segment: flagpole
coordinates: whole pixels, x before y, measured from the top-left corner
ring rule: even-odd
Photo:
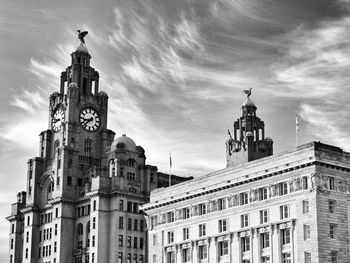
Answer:
[[[171,172],[172,164],[171,153],[169,153],[169,186],[171,186]]]
[[[298,145],[298,137],[299,129],[298,118],[298,114],[297,109],[295,112],[296,116],[295,114],[296,120],[296,132],[295,130],[296,134],[296,148]]]

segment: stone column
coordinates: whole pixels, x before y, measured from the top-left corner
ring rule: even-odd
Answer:
[[[216,263],[217,261],[217,253],[216,242],[214,238],[210,238],[208,243],[209,245],[208,251],[209,249],[208,258],[208,263],[210,262],[211,263]]]
[[[280,259],[281,249],[279,233],[279,226],[277,225],[272,225],[271,228],[272,241],[271,248],[271,253],[272,263],[280,263]]]
[[[294,229],[295,231],[294,223],[292,220],[290,223],[291,242],[291,263],[294,263],[295,262],[294,255]]]
[[[232,233],[232,249],[231,262],[241,262],[241,253],[240,240],[239,233]]]
[[[175,252],[174,250],[175,256],[175,263],[180,263],[181,261],[181,249],[180,245],[175,245]]]
[[[193,263],[197,263],[198,261],[198,247],[196,242],[191,242],[191,262]]]
[[[252,230],[251,235],[252,239],[251,256],[252,254],[251,262],[261,263],[259,262],[261,261],[260,254],[261,249],[260,246],[259,237],[259,233],[258,229],[254,229],[256,230]]]

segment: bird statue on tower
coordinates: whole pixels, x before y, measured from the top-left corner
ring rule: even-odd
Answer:
[[[81,42],[81,44],[85,45],[84,37],[88,34],[88,31],[84,31],[82,32],[79,30],[77,30],[78,34],[78,38]]]
[[[243,90],[242,92],[246,94],[247,98],[249,98],[251,94],[252,88],[247,89],[249,90]]]

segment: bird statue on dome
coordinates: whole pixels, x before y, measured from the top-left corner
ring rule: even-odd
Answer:
[[[78,34],[78,39],[82,42],[80,43],[85,45],[84,37],[88,34],[88,31],[84,31],[82,32],[79,30],[77,30]]]
[[[247,89],[249,90],[243,90],[242,92],[246,94],[247,98],[249,98],[251,94],[252,88]]]

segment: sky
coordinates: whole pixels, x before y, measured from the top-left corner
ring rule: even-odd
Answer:
[[[96,1],[90,0],[60,1],[46,0],[38,1],[0,0],[0,76],[1,80],[0,111],[0,188],[0,261],[7,262],[9,224],[4,218],[10,214],[10,204],[16,201],[16,193],[25,189],[27,159],[38,156],[39,150],[39,132],[48,129],[48,96],[59,89],[60,74],[70,63],[70,55],[79,44],[76,29],[87,30],[86,45],[92,57],[91,64],[100,74],[100,88],[109,94],[108,127],[116,132],[117,137],[126,134],[145,149],[148,164],[155,165],[163,172],[169,171],[169,152],[172,156],[172,174],[198,176],[225,167],[225,141],[228,137],[227,130],[240,115],[242,103],[245,99],[242,90],[252,88],[252,99],[258,107],[257,114],[265,123],[265,134],[273,139],[275,154],[295,148],[296,142],[295,111],[298,111],[299,130],[298,139],[299,144],[315,141],[336,145],[350,152],[350,124],[349,120],[350,80],[350,1],[342,0],[131,0]]]

